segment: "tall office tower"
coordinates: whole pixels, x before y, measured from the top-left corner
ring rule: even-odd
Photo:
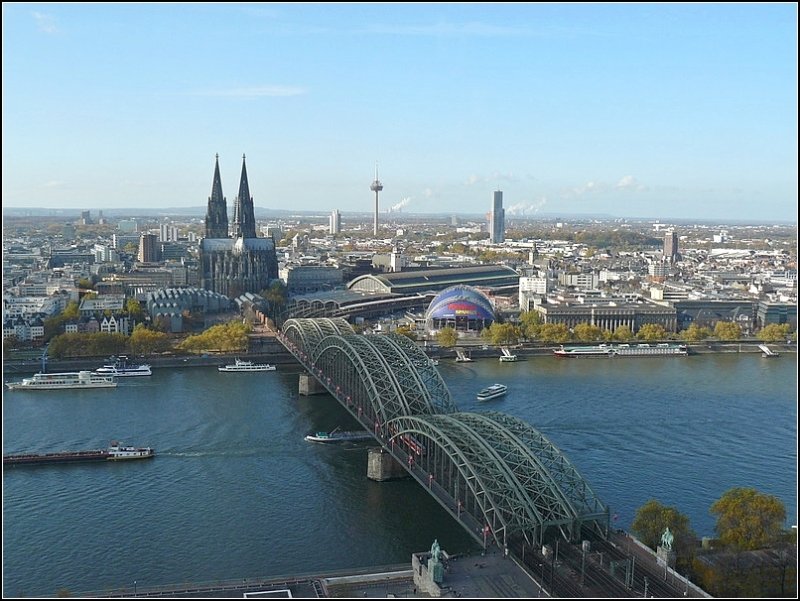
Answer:
[[[679,260],[678,241],[678,235],[674,232],[667,232],[665,236],[663,255],[664,259],[673,263]]]
[[[490,243],[495,244],[499,244],[504,242],[505,223],[504,218],[504,210],[502,206],[502,191],[498,190],[493,193],[493,198],[492,209],[490,215]]]
[[[140,238],[138,254],[137,258],[140,263],[148,263],[157,262],[159,259],[159,252],[158,237],[154,234],[142,234]]]
[[[178,241],[178,228],[175,226],[167,224],[161,224],[159,227],[159,233],[160,241],[163,242]]]
[[[208,199],[208,205],[207,214],[205,220],[205,237],[215,239],[228,238],[228,221],[226,201],[222,191],[221,179],[219,169],[218,153],[216,156],[215,168],[212,185],[212,194]]]
[[[370,190],[375,191],[375,199],[374,222],[374,236],[378,236],[378,222],[379,200],[379,192],[383,190],[383,186],[378,177],[378,168],[376,163],[375,175],[375,179],[370,186]]]
[[[233,238],[246,238],[244,239],[256,238],[255,221],[253,199],[250,195],[245,162],[245,156],[243,153],[243,160],[239,191],[234,203],[233,232]]]
[[[84,225],[91,225],[92,223],[90,212],[91,211],[82,211],[81,214],[81,224]]]
[[[332,211],[329,220],[330,235],[335,235],[340,233],[340,212],[336,209]]]

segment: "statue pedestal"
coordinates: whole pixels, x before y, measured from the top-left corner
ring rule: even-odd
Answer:
[[[676,564],[676,553],[672,550],[659,545],[657,548],[657,560],[658,564],[663,566],[665,565],[671,568],[674,568]]]

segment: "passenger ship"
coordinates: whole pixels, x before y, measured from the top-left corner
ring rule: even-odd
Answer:
[[[247,361],[236,358],[234,362],[236,363],[218,367],[218,371],[223,372],[249,372],[272,371],[276,370],[276,366],[269,364],[256,364],[251,361]]]
[[[477,395],[477,400],[481,401],[493,399],[498,397],[503,396],[507,393],[507,386],[502,384],[497,383],[481,390]]]
[[[603,358],[624,357],[667,356],[684,356],[688,354],[687,346],[683,344],[672,344],[668,343],[648,344],[624,344],[612,345],[602,344],[595,346],[576,346],[568,347],[562,346],[553,352],[555,356],[561,358],[590,357],[599,357]]]
[[[151,366],[148,364],[137,364],[129,361],[127,356],[122,355],[118,357],[112,357],[112,362],[101,367],[95,370],[96,374],[120,377],[141,376],[152,376]]]
[[[21,382],[7,383],[7,387],[12,390],[82,389],[93,388],[112,388],[117,386],[114,377],[97,374],[87,370],[76,372],[50,373],[38,373],[30,378],[24,378]]]

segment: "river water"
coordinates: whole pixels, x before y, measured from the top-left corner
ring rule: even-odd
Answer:
[[[3,596],[55,595],[61,588],[75,592],[142,586],[307,573],[410,561],[410,553],[428,549],[435,537],[448,552],[475,551],[476,545],[419,485],[409,480],[381,483],[366,480],[366,444],[324,445],[304,442],[305,433],[356,426],[350,415],[329,396],[300,397],[297,392],[297,368],[281,365],[278,371],[252,374],[220,373],[212,367],[156,368],[152,377],[124,380],[117,389],[86,391],[5,391],[3,398],[3,453],[102,448],[112,439],[157,449],[156,459],[126,463],[47,466],[3,469]],[[560,360],[542,356],[511,364],[488,359],[462,365],[442,359],[440,369],[461,411],[497,410],[522,418],[541,431],[566,454],[617,518],[613,525],[628,529],[637,508],[652,497],[685,513],[699,536],[713,536],[714,520],[708,508],[728,488],[745,485],[779,497],[787,505],[787,524],[797,524],[797,361],[793,353],[769,360],[756,355],[727,354],[664,358]],[[508,396],[481,403],[474,399],[478,390],[496,381],[509,385]]]

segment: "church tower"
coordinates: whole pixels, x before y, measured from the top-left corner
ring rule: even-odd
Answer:
[[[217,153],[214,175],[212,185],[212,194],[208,199],[208,204],[207,213],[205,221],[205,237],[215,239],[228,238],[228,221],[226,200],[223,195],[219,167],[219,156]]]
[[[245,160],[245,155],[243,155],[243,160],[239,191],[234,204],[233,233],[233,238],[256,238],[254,210],[253,199],[250,195]]]

